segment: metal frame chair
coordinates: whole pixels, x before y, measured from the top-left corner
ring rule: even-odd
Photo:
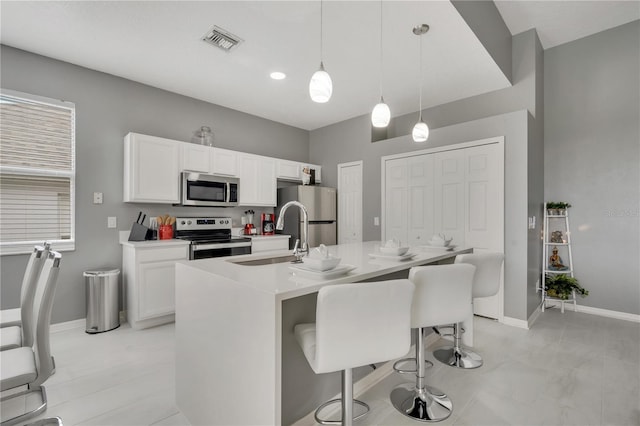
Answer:
[[[2,420],[2,426],[7,426],[23,422],[28,419],[37,415],[45,410],[47,405],[46,393],[43,383],[51,376],[55,367],[50,352],[50,319],[57,282],[61,257],[60,253],[51,251],[44,263],[35,294],[34,299],[34,318],[35,338],[33,347],[22,347],[0,352],[0,391],[15,389],[27,386],[26,390],[3,397],[0,402],[4,406],[17,398],[23,398],[31,394],[39,394],[42,403],[34,409],[11,418]],[[1,411],[4,416],[6,412],[4,407]]]

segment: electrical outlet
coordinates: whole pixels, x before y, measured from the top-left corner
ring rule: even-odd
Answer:
[[[93,204],[102,204],[103,202],[103,193],[101,192],[94,192],[93,195]]]
[[[380,221],[379,217],[374,217],[374,226],[380,226]]]
[[[117,217],[108,217],[107,226],[109,228],[116,228],[117,226]]]

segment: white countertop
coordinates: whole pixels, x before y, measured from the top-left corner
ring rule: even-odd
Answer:
[[[403,261],[371,258],[369,254],[379,252],[380,241],[365,242],[328,246],[329,252],[333,255],[341,258],[341,265],[346,264],[356,266],[354,270],[336,278],[324,279],[307,278],[297,275],[289,268],[293,265],[289,262],[264,265],[242,265],[234,263],[243,260],[260,259],[291,255],[291,250],[286,250],[268,253],[188,261],[181,262],[190,267],[222,277],[261,292],[272,294],[279,300],[287,299],[314,292],[328,284],[356,282],[407,269],[411,267],[433,262],[458,254],[472,252],[470,248],[454,248],[451,252],[441,248],[411,247],[409,252],[416,254],[413,258]]]

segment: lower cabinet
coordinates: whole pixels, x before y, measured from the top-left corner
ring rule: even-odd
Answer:
[[[133,329],[142,329],[175,321],[175,266],[177,261],[188,259],[188,246],[184,244],[167,247],[161,245],[147,246],[143,242],[136,245],[123,245],[123,283],[126,289],[126,310],[127,320]]]

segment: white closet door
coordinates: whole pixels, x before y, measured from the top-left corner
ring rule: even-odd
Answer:
[[[474,248],[474,252],[484,252],[489,251],[504,252],[503,223],[504,205],[503,201],[504,195],[504,164],[502,147],[498,144],[491,144],[465,149],[465,194],[467,206],[466,213],[466,245]],[[503,283],[501,283],[499,292],[494,296],[474,299],[474,314],[498,319],[502,317]]]
[[[434,216],[435,212],[434,205],[434,155],[420,155],[420,156],[409,157],[407,166],[408,170],[408,215],[407,219],[408,223],[408,244],[417,246],[426,244],[434,233]]]
[[[339,178],[338,189],[338,243],[341,244],[362,241],[363,215],[363,207],[362,178],[363,164],[360,160],[359,162],[340,164],[338,166],[338,174]]]
[[[385,228],[383,238],[388,239],[396,238],[404,243],[408,242],[407,211],[407,167],[408,161],[405,157],[401,159],[391,160],[386,162],[385,180],[386,193],[385,200]]]
[[[452,244],[463,246],[468,245],[465,239],[465,189],[464,150],[453,150],[433,154],[434,159],[435,219],[434,233],[442,233],[448,238],[453,238]]]

